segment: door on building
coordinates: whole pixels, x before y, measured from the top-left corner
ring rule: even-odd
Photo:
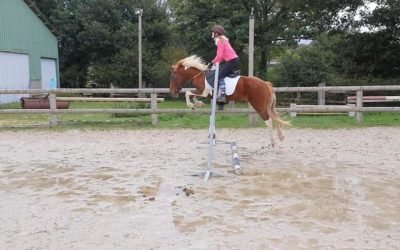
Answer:
[[[41,70],[42,84],[42,88],[45,89],[57,88],[57,79],[56,64],[56,60],[54,59],[45,58],[41,58]]]
[[[30,77],[29,72],[29,55],[25,54],[6,52],[0,52],[0,89],[29,89],[29,81]],[[18,102],[21,97],[28,96],[27,94],[0,94],[0,103]]]

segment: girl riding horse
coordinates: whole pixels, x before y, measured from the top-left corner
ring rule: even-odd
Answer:
[[[219,88],[217,100],[218,105],[220,110],[223,110],[223,107],[226,101],[225,85],[224,78],[230,74],[235,72],[234,71],[239,61],[239,57],[231,45],[228,38],[224,35],[226,30],[220,25],[215,25],[212,30],[212,37],[214,40],[217,47],[217,53],[215,57],[212,61],[214,65],[217,63],[225,62],[225,65],[220,69],[218,78]]]
[[[279,139],[282,141],[284,138],[281,128],[282,125],[290,126],[290,123],[283,120],[275,110],[276,100],[276,96],[272,84],[255,77],[240,76],[234,91],[231,95],[227,96],[227,100],[234,101],[245,101],[249,102],[262,118],[268,128],[272,146],[274,147],[276,143],[273,137],[272,125],[272,121],[277,122],[277,131]],[[175,64],[171,66],[170,89],[170,95],[177,98],[184,85],[191,82],[195,89],[194,91],[188,91],[185,93],[187,106],[192,109],[203,105],[203,103],[197,100],[197,97],[209,97],[212,93],[212,88],[205,83],[206,73],[208,68],[201,59],[200,57],[194,55],[179,61]],[[194,103],[191,102],[190,98],[193,98]]]

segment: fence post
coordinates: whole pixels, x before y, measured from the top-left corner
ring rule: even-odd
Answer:
[[[54,93],[50,93],[49,96],[50,107],[51,119],[51,123],[50,123],[52,127],[57,125],[57,114],[55,112],[57,108],[56,103],[56,94]]]
[[[323,90],[319,90],[318,93],[318,105],[325,105],[325,91]],[[325,87],[325,83],[321,83],[320,82],[319,87]]]
[[[253,112],[256,110],[250,105],[252,104],[248,103],[248,107],[250,111],[249,115],[248,116],[249,125],[252,126],[256,126],[258,122],[258,117],[259,117],[257,113]]]
[[[349,117],[355,117],[355,112],[353,111],[349,111],[348,114]],[[346,104],[351,108],[355,108],[356,107],[355,104]]]
[[[157,110],[158,106],[157,99],[157,93],[151,93],[151,109],[153,110]],[[157,126],[158,124],[158,114],[151,114],[152,124],[153,126]]]
[[[249,45],[248,50],[249,48],[248,69],[248,76],[253,76],[254,72],[254,31],[255,19],[253,13],[253,9],[252,7],[251,13],[249,17]],[[250,103],[248,103],[248,107],[251,112],[248,115],[248,121],[250,126],[256,126],[258,122],[258,114],[253,112],[254,110]]]
[[[229,101],[229,107],[230,109],[234,109],[235,107],[235,101]]]
[[[356,93],[356,106],[359,110],[360,109],[363,107],[363,92],[362,90],[358,90]],[[363,121],[363,113],[361,112],[356,112],[356,116],[357,124],[361,124]]]
[[[294,111],[290,112],[290,117],[292,118],[297,117],[297,112],[292,112]],[[290,108],[296,108],[297,104],[296,106],[296,103],[290,103]]]

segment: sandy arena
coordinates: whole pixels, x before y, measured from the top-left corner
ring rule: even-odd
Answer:
[[[218,129],[218,139],[237,141],[244,174],[234,177],[212,177],[206,184],[202,178],[189,175],[207,168],[207,143],[207,130],[139,130],[85,131],[77,130],[56,132],[42,131],[0,131],[0,249],[7,249],[382,249],[400,249],[400,128],[370,128],[333,130],[285,129],[286,140],[274,149],[266,147],[269,141],[267,129]],[[226,173],[232,170],[229,145],[220,144],[216,148],[215,170]],[[183,190],[186,186],[195,192],[187,196]]]

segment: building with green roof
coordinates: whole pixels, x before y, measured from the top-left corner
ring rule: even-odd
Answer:
[[[53,26],[45,16],[41,13],[32,0],[0,0],[0,89],[44,89],[53,88],[59,85],[59,62],[57,32]],[[0,95],[0,103],[6,103],[18,101],[22,95]]]

